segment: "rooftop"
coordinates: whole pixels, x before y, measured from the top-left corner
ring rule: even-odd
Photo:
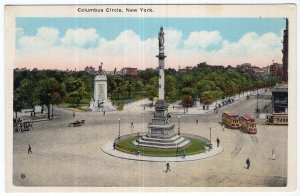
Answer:
[[[282,84],[278,85],[271,89],[271,92],[288,92],[288,84]]]

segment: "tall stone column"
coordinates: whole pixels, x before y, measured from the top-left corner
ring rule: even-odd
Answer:
[[[177,134],[174,128],[176,126],[170,122],[171,115],[167,113],[168,111],[168,105],[165,100],[164,93],[165,80],[164,67],[164,60],[166,57],[164,54],[164,37],[163,26],[158,34],[159,46],[159,54],[155,56],[159,59],[159,99],[155,105],[155,112],[151,122],[148,125],[148,131],[147,135],[143,136],[136,141],[135,145],[146,147],[166,149],[173,149],[182,147],[191,142],[187,139]]]
[[[164,60],[166,57],[164,54],[164,48],[160,48],[159,53],[160,54],[156,56],[159,60],[159,100],[163,100],[165,99],[164,94],[165,90],[164,85],[165,87],[165,81],[164,64]]]

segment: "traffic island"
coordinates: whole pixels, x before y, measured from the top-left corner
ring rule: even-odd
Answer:
[[[160,162],[168,161],[173,162],[178,162],[191,161],[203,159],[215,156],[224,151],[222,146],[217,147],[214,143],[210,144],[209,140],[203,137],[195,135],[187,134],[183,134],[183,136],[190,140],[190,143],[180,148],[166,149],[145,147],[137,146],[136,142],[141,135],[135,134],[128,134],[116,139],[117,140],[107,142],[101,147],[102,151],[112,156],[125,159],[145,161]]]

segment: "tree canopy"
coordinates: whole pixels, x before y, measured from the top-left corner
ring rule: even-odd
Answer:
[[[238,69],[232,69],[221,67],[209,66],[205,64],[200,64],[195,67],[190,67],[183,72],[180,72],[173,69],[169,69],[165,70],[165,99],[170,102],[185,99],[188,103],[188,108],[192,104],[196,97],[200,97],[201,101],[206,104],[212,103],[213,101],[237,94],[244,91],[253,90],[257,88],[270,87],[274,86],[281,81],[277,78],[269,76],[257,76],[252,73],[242,71]],[[90,100],[93,96],[93,76],[83,71],[74,72],[66,71],[54,71],[50,70],[40,71],[35,69],[31,71],[14,71],[14,110],[17,111],[23,108],[31,107],[36,104],[43,104],[48,106],[51,104],[58,104],[64,102],[78,105],[83,100]],[[108,75],[108,96],[113,101],[134,99],[138,99],[146,97],[158,97],[158,82],[159,78],[157,69],[148,68],[148,69],[139,71],[137,76],[133,77],[118,75]]]

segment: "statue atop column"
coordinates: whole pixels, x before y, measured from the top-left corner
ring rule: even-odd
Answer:
[[[160,30],[158,34],[159,45],[160,49],[162,47],[164,47],[164,35],[163,28],[161,25]]]
[[[103,62],[101,62],[101,65],[97,68],[99,69],[97,73],[97,75],[104,75],[103,66]]]

